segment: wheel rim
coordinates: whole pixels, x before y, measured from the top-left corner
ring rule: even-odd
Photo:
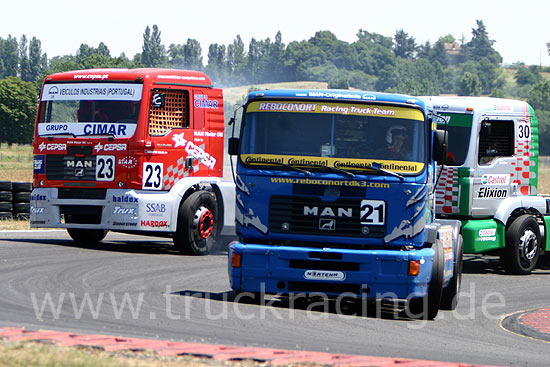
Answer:
[[[538,240],[536,234],[530,229],[526,229],[523,233],[519,240],[519,256],[522,263],[529,266],[536,255],[538,250]]]
[[[196,229],[196,233],[200,238],[205,239],[209,237],[212,234],[214,226],[214,217],[212,212],[207,208],[203,206],[198,209],[195,213],[193,224],[193,227]]]

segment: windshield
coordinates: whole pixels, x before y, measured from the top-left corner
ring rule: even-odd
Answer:
[[[248,105],[242,130],[241,147],[241,160],[246,164],[280,165],[285,164],[308,167],[334,167],[349,170],[368,170],[379,163],[382,169],[402,173],[417,173],[423,170],[426,154],[426,130],[423,113],[418,109],[402,107],[344,103],[305,102],[253,102]]]
[[[472,125],[473,115],[469,114],[449,113],[438,112],[439,117],[437,121],[438,128],[442,130],[447,126],[448,136],[448,151],[445,165],[452,166],[460,166],[464,164],[469,149],[469,145]]]
[[[43,89],[38,120],[38,136],[57,136],[66,135],[74,137],[105,135],[116,137],[131,137],[136,129],[142,93],[143,84],[115,83],[60,83],[58,84],[45,84]]]

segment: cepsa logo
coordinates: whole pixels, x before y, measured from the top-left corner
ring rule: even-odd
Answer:
[[[45,144],[43,141],[38,147],[41,152],[45,150],[50,151],[65,151],[67,148],[67,144],[51,143]]]
[[[151,227],[155,228],[168,227],[168,222],[166,221],[158,221],[142,220],[141,222],[141,226],[144,227]]]
[[[106,151],[124,151],[128,148],[126,144],[104,144],[98,143],[94,148],[95,152]]]

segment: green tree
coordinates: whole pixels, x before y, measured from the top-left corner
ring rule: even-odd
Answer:
[[[4,79],[0,79],[0,142],[24,144],[30,144],[33,139],[34,123],[36,116],[38,91],[33,83],[23,81],[16,77],[9,77]]]
[[[465,72],[462,78],[460,86],[459,95],[466,96],[477,96],[481,95],[482,89],[481,81],[479,79],[477,75],[469,72]]]
[[[228,74],[228,78],[233,81],[236,85],[246,80],[245,73],[246,68],[247,64],[247,55],[245,49],[244,43],[239,35],[237,35],[232,44],[227,47],[226,60],[226,69]]]
[[[225,81],[226,77],[225,67],[226,49],[225,45],[221,45],[216,43],[217,44],[211,44],[208,49],[208,61],[207,65],[205,69],[206,73],[214,80],[218,83],[222,83]]]
[[[521,86],[526,85],[533,85],[537,82],[542,79],[542,77],[536,65],[531,65],[529,68],[524,65],[520,65],[514,77],[517,84]]]
[[[483,58],[488,58],[492,64],[499,65],[502,61],[502,56],[493,48],[494,40],[490,40],[486,27],[482,20],[476,20],[477,28],[472,28],[472,38],[470,42],[466,43],[463,47],[463,52],[467,60],[471,59],[472,60],[479,61]]]
[[[543,80],[545,81],[540,81],[534,85],[529,94],[528,103],[536,110],[550,110],[550,81]]]
[[[0,59],[2,62],[2,69],[0,69],[0,78],[4,78],[10,76],[17,76],[18,72],[19,62],[18,43],[16,38],[9,35],[6,40],[0,38]]]
[[[414,37],[410,37],[402,28],[396,31],[394,38],[394,53],[396,57],[401,57],[407,59],[413,59],[415,55],[417,47]]]
[[[26,36],[23,34],[19,42],[19,51],[18,49],[19,55],[19,74],[22,80],[27,81],[32,81],[31,74],[29,57],[28,56],[28,42]]]
[[[161,33],[156,24],[152,26],[152,32],[148,25],[144,31],[143,38],[143,42],[141,58],[141,62],[144,66],[149,67],[161,67],[165,62],[166,53],[164,45],[161,42]]]
[[[41,41],[34,37],[30,40],[29,49],[29,59],[30,73],[29,80],[35,82],[41,82],[41,77],[43,77],[46,69],[48,65],[47,62],[47,55],[42,53],[41,45]]]

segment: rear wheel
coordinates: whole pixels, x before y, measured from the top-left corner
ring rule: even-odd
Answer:
[[[447,287],[443,289],[441,305],[441,309],[446,310],[452,310],[456,309],[459,300],[461,280],[462,276],[463,256],[463,240],[462,235],[458,235],[455,251],[455,256],[454,263],[453,276],[450,281]]]
[[[217,217],[217,208],[215,196],[211,192],[203,191],[198,191],[193,193],[181,204],[178,215],[177,229],[173,236],[173,241],[176,248],[183,254],[198,255],[207,255],[214,244],[216,219]]]
[[[442,245],[440,241],[436,239],[436,243],[432,246],[435,252],[433,260],[432,273],[427,295],[423,297],[410,299],[408,307],[409,316],[415,318],[433,320],[437,315],[441,304],[443,279],[444,273],[444,255]]]
[[[69,228],[67,231],[71,238],[77,243],[85,245],[95,245],[100,243],[105,237],[108,232],[107,230],[80,229]]]
[[[506,273],[524,275],[530,274],[535,267],[540,254],[540,249],[541,237],[537,219],[531,215],[522,215],[514,220],[506,231],[505,238],[505,247],[501,254],[501,261]]]

